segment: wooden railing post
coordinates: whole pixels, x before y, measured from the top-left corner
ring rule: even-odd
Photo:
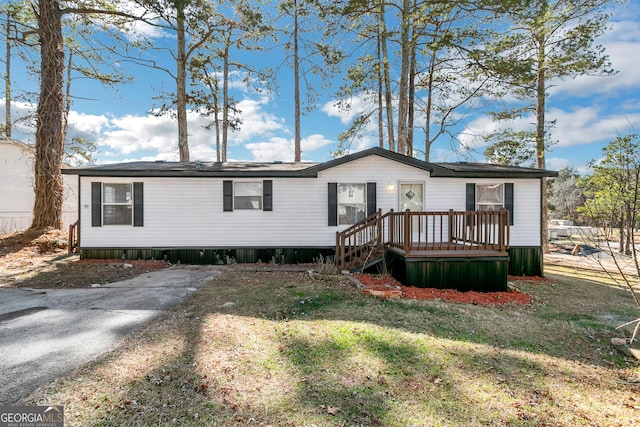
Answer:
[[[453,243],[454,241],[453,225],[454,227],[454,213],[453,209],[449,209],[448,216],[448,243],[447,243],[450,248]]]
[[[410,231],[411,225],[410,211],[408,208],[404,213],[404,246],[405,254],[409,254],[411,246],[410,238],[411,234],[411,229]]]
[[[377,245],[379,246],[384,244],[383,240],[384,240],[383,232],[382,215],[382,210],[378,208],[378,212],[376,220],[377,224]]]
[[[68,247],[68,254],[73,254],[77,244],[76,240],[77,240],[79,222],[79,220],[69,226]]]
[[[500,217],[500,226],[499,247],[501,252],[505,251],[507,247],[507,241],[509,233],[510,222],[509,217],[510,213],[507,209],[502,209]]]
[[[389,241],[392,246],[396,246],[395,235],[395,214],[393,209],[391,209],[389,215]]]
[[[336,232],[336,262],[338,266],[339,269],[342,270],[345,268],[345,255],[344,240],[341,235],[340,232]]]

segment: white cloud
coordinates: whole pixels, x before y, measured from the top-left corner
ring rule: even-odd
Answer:
[[[71,127],[78,132],[98,135],[100,130],[101,129],[109,124],[109,119],[103,115],[94,115],[81,113],[74,111],[70,111],[68,117],[69,127]]]
[[[597,107],[579,107],[568,111],[557,108],[550,109],[545,117],[549,120],[556,120],[556,125],[551,131],[551,141],[557,141],[557,147],[566,147],[610,140],[621,134],[625,134],[631,132],[634,125],[640,122],[640,112],[625,114],[615,114],[607,115],[607,112]],[[480,149],[484,144],[479,135],[485,133],[494,132],[501,128],[499,124],[491,120],[490,116],[482,116],[466,124],[466,128],[458,136],[462,146],[472,149]],[[505,123],[502,127],[509,125],[516,130],[533,130],[535,121],[534,116],[528,116],[516,121]]]
[[[250,143],[245,146],[252,154],[255,161],[285,161],[289,162],[294,160],[294,156],[293,141],[289,139],[278,137],[271,137],[267,141]]]
[[[253,160],[260,161],[281,161],[290,162],[294,161],[294,140],[280,137],[272,137],[266,141],[250,143],[245,146],[253,154]],[[327,146],[333,143],[333,141],[326,139],[323,135],[315,134],[301,139],[301,146],[302,156],[304,159],[305,153],[314,151]]]
[[[165,152],[170,151],[177,145],[177,128],[175,119],[168,116],[157,117],[153,116],[143,116],[127,115],[120,118],[116,118],[111,121],[111,125],[114,130],[109,130],[103,133],[103,138],[99,141],[99,145],[106,146],[123,154],[130,154],[137,151],[153,149],[159,152]]]
[[[326,103],[321,107],[321,111],[325,113],[330,117],[335,117],[340,119],[341,123],[346,125],[351,123],[358,115],[372,111],[376,106],[371,94],[361,93],[362,94],[355,95],[346,100],[339,101],[333,100]],[[345,106],[340,106],[341,102]]]
[[[265,97],[258,99],[245,99],[236,104],[242,119],[242,123],[238,131],[230,132],[228,136],[229,144],[242,144],[252,140],[256,137],[273,135],[275,133],[288,133],[284,119],[266,111],[264,108],[269,102],[271,98]]]
[[[602,44],[605,49],[605,54],[609,55],[613,69],[618,72],[612,76],[580,76],[573,79],[566,79],[550,90],[550,94],[562,94],[567,96],[582,97],[597,94],[605,95],[626,89],[640,89],[640,76],[637,72],[637,57],[636,52],[640,52],[640,23],[637,19],[638,13],[633,11],[626,3],[618,8],[611,21],[611,30],[595,43]]]
[[[557,120],[557,126],[551,132],[552,139],[558,141],[558,146],[562,147],[586,144],[603,141],[610,141],[619,135],[628,133],[632,130],[633,124],[640,123],[640,112],[629,114],[615,114],[607,115],[606,111],[603,111],[599,108],[593,107],[575,108],[570,111],[566,111],[555,108],[549,111],[549,118]]]

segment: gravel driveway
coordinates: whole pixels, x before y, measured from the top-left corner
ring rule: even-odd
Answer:
[[[144,274],[133,279],[85,289],[52,289],[0,288],[0,405],[14,404],[31,393],[36,389],[69,372],[116,345],[131,331],[156,315],[178,304],[198,288],[205,285],[221,274],[212,266],[175,266],[170,268]]]

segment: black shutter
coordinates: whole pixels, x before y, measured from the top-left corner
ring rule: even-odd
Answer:
[[[91,182],[91,203],[92,209],[91,213],[92,223],[92,227],[101,227],[102,211],[102,182]]]
[[[475,211],[476,209],[476,197],[475,190],[476,192],[476,187],[475,183],[467,183],[466,186],[466,211]]]
[[[144,216],[143,209],[144,202],[143,189],[143,182],[133,182],[133,226],[140,227],[144,226],[143,221]]]
[[[337,183],[328,183],[328,226],[337,226],[338,205],[337,200]]]
[[[514,183],[504,183],[504,197],[505,199],[504,204],[504,208],[510,212],[510,225],[514,224]]]
[[[263,183],[263,210],[266,211],[271,211],[273,210],[272,201],[272,180],[264,180]]]
[[[377,209],[376,200],[376,182],[367,183],[367,197],[366,201],[367,205],[367,217],[375,213]]]
[[[223,181],[223,211],[233,211],[233,181]]]

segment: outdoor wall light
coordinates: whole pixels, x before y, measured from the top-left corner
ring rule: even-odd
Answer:
[[[395,188],[395,183],[393,182],[388,182],[387,185],[387,190],[389,191],[393,191]]]

